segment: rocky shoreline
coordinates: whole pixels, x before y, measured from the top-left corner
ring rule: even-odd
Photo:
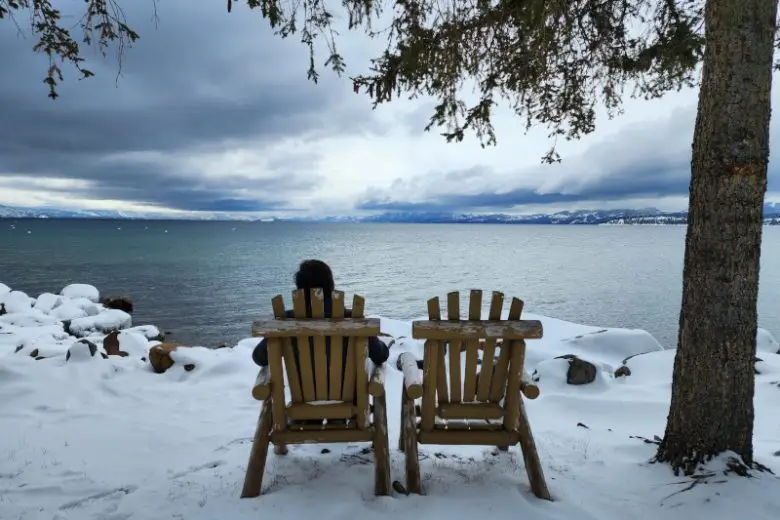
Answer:
[[[34,297],[0,283],[0,352],[12,350],[14,354],[29,356],[37,361],[61,359],[68,363],[97,359],[107,359],[111,357],[132,358],[142,363],[148,363],[153,372],[164,373],[176,364],[181,364],[186,371],[193,371],[198,364],[193,360],[177,354],[191,347],[166,339],[166,334],[154,325],[133,325],[132,316],[134,308],[132,299],[126,296],[114,296],[102,297],[98,289],[90,284],[69,284],[57,294],[46,292]],[[227,348],[226,344],[215,348]]]

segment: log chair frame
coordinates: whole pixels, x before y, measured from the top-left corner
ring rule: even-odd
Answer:
[[[438,296],[427,301],[429,320],[413,322],[412,338],[425,340],[422,372],[411,352],[400,355],[396,366],[404,375],[399,449],[405,453],[406,488],[409,493],[422,493],[418,452],[418,444],[477,445],[497,446],[503,451],[514,445],[520,444],[532,492],[539,498],[551,500],[522,398],[536,399],[539,389],[524,369],[525,339],[539,339],[543,336],[542,323],[536,320],[520,320],[524,301],[512,298],[507,320],[500,320],[504,294],[493,291],[488,320],[481,320],[482,290],[470,290],[468,320],[460,320],[460,292],[450,292],[447,296],[447,320],[442,321]],[[465,377],[461,370],[462,353],[465,353]],[[481,369],[478,362],[479,350],[484,351]],[[415,400],[422,398],[421,406],[415,406]],[[448,343],[449,351],[445,354],[444,345]],[[498,347],[501,355],[494,358]]]
[[[252,393],[254,398],[263,402],[250,454],[241,498],[260,496],[269,444],[274,444],[282,455],[287,444],[360,442],[371,442],[374,449],[375,465],[375,496],[389,495],[391,487],[384,373],[384,366],[367,368],[368,337],[380,335],[380,319],[364,319],[364,298],[354,295],[351,318],[344,318],[344,294],[341,290],[332,292],[332,318],[324,318],[324,296],[322,289],[311,289],[311,318],[307,317],[304,289],[292,292],[294,318],[287,318],[282,295],[272,298],[273,316],[255,321],[252,328],[253,337],[267,337],[269,366],[260,368]],[[309,425],[293,421],[316,420],[346,420],[344,424]],[[291,338],[297,338],[299,360],[295,360]],[[285,397],[285,374],[289,386],[291,399],[288,405]],[[326,337],[331,337],[330,361],[327,360]],[[346,362],[343,366],[344,338],[348,338]],[[369,396],[373,397],[373,413],[370,407]],[[309,339],[314,345],[309,349]]]

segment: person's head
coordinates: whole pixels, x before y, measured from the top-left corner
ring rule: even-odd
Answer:
[[[325,262],[314,259],[304,260],[300,265],[295,277],[296,289],[306,289],[306,297],[308,303],[309,295],[308,290],[315,288],[322,288],[326,300],[330,300],[332,293],[335,289],[335,285],[332,272],[330,268]]]

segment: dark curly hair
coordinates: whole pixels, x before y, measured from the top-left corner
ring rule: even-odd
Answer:
[[[315,288],[322,288],[325,300],[330,300],[335,287],[333,275],[330,267],[324,261],[313,259],[301,261],[298,271],[295,275],[295,284],[298,289],[306,289],[306,297],[307,307],[310,306],[310,299],[309,290]]]

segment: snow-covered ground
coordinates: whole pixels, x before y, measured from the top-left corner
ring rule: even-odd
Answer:
[[[674,351],[665,350],[645,331],[591,327],[528,314],[544,323],[545,339],[528,342],[527,369],[538,377],[542,395],[526,405],[554,503],[539,501],[530,492],[518,447],[502,454],[491,448],[421,446],[421,463],[425,496],[373,497],[373,460],[365,445],[292,446],[286,458],[269,455],[262,497],[243,501],[238,498],[260,405],[249,396],[256,369],[249,356],[257,339],[246,339],[226,349],[180,348],[171,355],[175,365],[160,375],[149,367],[148,350],[159,331],[149,326],[131,328],[129,315],[104,308],[90,286],[77,286],[33,299],[0,283],[0,300],[7,314],[0,316],[0,520],[251,519],[265,518],[310,519],[468,518],[578,520],[780,518],[780,480],[764,472],[751,479],[723,475],[725,458],[709,464],[714,476],[688,490],[691,480],[674,476],[667,466],[648,463],[655,451],[654,436],[663,434],[670,393]],[[760,331],[757,368],[755,448],[757,461],[780,471],[780,357],[777,342],[765,331]],[[383,318],[382,330],[394,338],[390,363],[403,351],[421,352],[421,344],[410,339],[410,323]],[[578,386],[566,384],[568,361],[554,357],[572,353],[598,367],[594,382]],[[397,445],[401,376],[392,368],[387,376],[390,444]],[[117,338],[125,357],[104,356],[103,335],[113,329],[124,329]],[[392,451],[392,479],[403,481],[403,454]],[[629,376],[614,377],[615,370],[628,358]],[[82,336],[98,348],[93,354],[86,341],[76,344]],[[66,333],[62,319],[72,320]]]

